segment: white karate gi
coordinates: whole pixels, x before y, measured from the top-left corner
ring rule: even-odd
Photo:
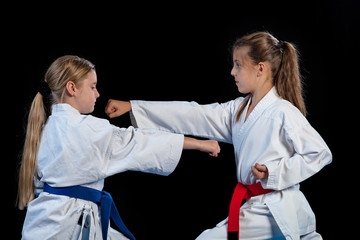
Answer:
[[[295,106],[279,97],[274,87],[263,98],[256,106],[245,121],[245,114],[242,114],[240,121],[236,123],[236,117],[239,107],[244,99],[243,97],[221,104],[200,105],[194,102],[159,102],[131,101],[133,124],[141,128],[156,129],[203,137],[234,144],[234,147],[238,181],[246,185],[257,183],[250,168],[256,163],[267,165],[269,173],[268,179],[261,181],[263,188],[278,190],[267,194],[254,197],[249,200],[241,207],[240,216],[240,239],[266,239],[282,235],[289,239],[299,239],[307,235],[318,235],[318,239],[322,239],[315,231],[315,216],[307,201],[299,188],[299,183],[316,173],[332,161],[331,152],[321,137],[310,125],[306,119]],[[226,239],[227,218],[214,228],[203,232],[197,239]],[[250,101],[243,112],[247,112]]]
[[[176,167],[181,156],[184,140],[183,135],[166,133],[154,130],[141,130],[131,127],[124,129],[113,126],[107,120],[96,118],[90,115],[82,115],[68,104],[58,104],[53,106],[52,114],[49,118],[42,135],[38,156],[38,167],[37,171],[40,181],[35,181],[37,190],[42,188],[44,182],[53,187],[63,187],[77,185],[81,185],[99,190],[103,189],[105,178],[114,174],[130,170],[166,175],[170,174]],[[39,196],[29,203],[22,233],[24,239],[102,239],[102,233],[98,205],[89,201],[41,192]],[[128,239],[110,227],[108,234],[108,239]],[[81,225],[77,224],[82,214]]]

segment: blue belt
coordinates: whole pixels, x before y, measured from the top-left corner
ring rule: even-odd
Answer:
[[[134,236],[131,233],[126,227],[123,222],[120,216],[111,196],[108,192],[85,187],[81,186],[61,187],[54,188],[44,183],[43,191],[52,194],[68,196],[69,197],[81,199],[94,202],[95,203],[100,203],[101,218],[102,234],[104,240],[108,239],[107,238],[108,228],[110,217],[114,222],[121,232],[127,237],[132,240],[135,240]]]

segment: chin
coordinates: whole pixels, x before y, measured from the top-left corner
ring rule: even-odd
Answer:
[[[244,88],[238,87],[238,91],[242,94],[246,94],[250,93],[250,91]]]
[[[81,112],[81,114],[90,114],[94,111],[94,107],[93,107],[89,109],[87,109]]]
[[[94,108],[93,108],[87,113],[90,114],[94,111]]]

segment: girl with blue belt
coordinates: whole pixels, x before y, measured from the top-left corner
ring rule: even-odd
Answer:
[[[183,149],[195,149],[207,152],[214,157],[221,151],[216,141],[210,140],[198,140],[181,135],[154,130],[142,130],[131,127],[125,129],[111,125],[109,121],[88,115],[94,110],[96,99],[100,96],[97,90],[97,77],[94,65],[87,60],[74,56],[63,56],[54,61],[47,71],[39,93],[35,96],[29,113],[27,130],[19,177],[19,208],[28,207],[22,233],[22,239],[136,239],[125,226],[118,213],[110,194],[102,190],[104,186],[104,179],[115,174],[127,171],[139,171],[163,175],[169,175],[177,165]],[[108,225],[111,217],[121,232],[115,230]]]

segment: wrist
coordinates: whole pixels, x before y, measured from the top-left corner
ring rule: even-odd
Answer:
[[[184,149],[201,150],[201,141],[198,140],[193,138],[184,136],[184,148],[183,146]]]
[[[132,110],[132,106],[130,101],[126,102],[125,103],[125,104],[127,112],[133,111]]]

